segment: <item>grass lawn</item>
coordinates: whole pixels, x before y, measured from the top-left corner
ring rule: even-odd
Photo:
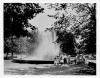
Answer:
[[[69,65],[59,66],[55,66],[52,64],[36,64],[38,65],[34,64],[24,64],[14,63],[10,61],[12,60],[5,60],[4,63],[4,74],[7,75],[95,75],[96,74],[96,70],[92,69],[94,68],[89,67],[86,65],[85,64],[81,65]]]

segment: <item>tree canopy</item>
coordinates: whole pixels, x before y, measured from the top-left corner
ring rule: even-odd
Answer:
[[[47,16],[52,17],[59,20],[54,23],[55,28],[59,30],[61,32],[70,33],[74,36],[74,40],[72,40],[72,42],[70,40],[70,44],[72,43],[73,43],[74,47],[74,51],[77,53],[96,53],[96,4],[94,3],[90,4],[92,3],[82,3],[84,4],[78,3],[57,3],[53,4],[47,4],[48,8],[50,9],[54,8],[57,13],[53,15],[49,15]],[[66,37],[67,43],[68,41],[68,36],[67,39],[66,36],[63,36],[65,39]],[[66,46],[69,45],[69,44],[66,44]],[[58,37],[61,37],[61,33],[60,36]]]
[[[40,7],[38,3],[4,3],[4,38],[11,37],[9,36],[14,36],[14,35],[18,37],[22,36],[26,36],[28,31],[24,29],[26,28],[24,27],[28,27],[29,26],[28,21],[28,19],[34,18],[38,13],[43,12],[43,8]]]

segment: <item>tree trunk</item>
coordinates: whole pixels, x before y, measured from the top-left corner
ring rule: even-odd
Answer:
[[[13,60],[13,50],[12,52],[12,56],[11,56]]]
[[[6,57],[7,58],[8,58],[8,54],[9,52],[7,50]]]

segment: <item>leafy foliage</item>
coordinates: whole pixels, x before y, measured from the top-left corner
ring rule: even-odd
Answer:
[[[25,4],[19,3],[4,3],[4,37],[6,37],[6,38],[14,35],[18,37],[22,36],[26,36],[28,31],[23,28],[28,27],[28,19],[30,19],[36,16],[36,14],[37,14],[43,11],[43,7],[42,9],[38,4],[26,3]]]
[[[4,3],[4,52],[8,54],[10,52],[11,52],[13,57],[13,53],[16,52],[26,52],[27,50],[27,46],[29,47],[30,45],[28,41],[24,38],[25,36],[29,36],[30,33],[25,29],[28,27],[29,27],[33,30],[35,30],[35,27],[31,25],[28,23],[28,19],[31,19],[35,17],[38,13],[43,12],[43,8],[40,7],[38,3]],[[23,35],[24,37],[22,37]]]
[[[80,4],[82,3],[60,3],[62,4],[56,3],[57,4],[52,4],[48,5],[48,8],[52,9],[52,8],[56,9],[54,10],[58,12],[54,15],[49,15],[47,16],[52,17],[59,20],[54,23],[55,28],[59,30],[61,33],[62,31],[62,35],[64,35],[63,32],[65,33],[69,33],[70,32],[74,37],[75,38],[71,37],[75,40],[69,41],[71,40],[66,40],[69,39],[70,35],[69,37],[59,35],[61,36],[58,36],[66,39],[64,40],[63,41],[63,42],[68,41],[66,42],[70,42],[70,44],[72,43],[74,47],[75,52],[78,53],[96,53],[96,5],[95,3],[91,4],[87,3]],[[64,45],[67,47],[67,45],[69,45],[68,43]],[[68,49],[69,48],[66,48],[66,52]]]

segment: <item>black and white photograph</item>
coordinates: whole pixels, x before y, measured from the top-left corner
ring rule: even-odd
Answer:
[[[96,75],[96,54],[97,56],[96,49],[96,16],[97,12],[96,7],[97,9],[97,3],[56,3],[41,3],[29,2],[31,3],[25,2],[20,3],[15,2],[17,3],[3,3],[3,47],[4,51],[3,51],[4,71],[4,75],[92,75],[92,76]]]

